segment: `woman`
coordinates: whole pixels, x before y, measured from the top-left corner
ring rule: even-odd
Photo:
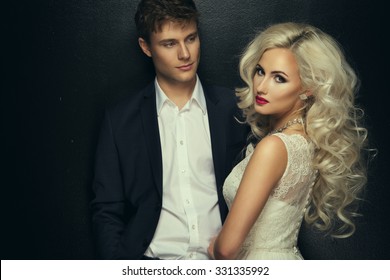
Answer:
[[[220,259],[303,259],[297,247],[297,237],[303,218],[309,223],[324,231],[331,231],[333,236],[343,238],[352,235],[355,229],[353,218],[356,214],[352,207],[366,182],[366,171],[362,162],[361,153],[366,143],[367,130],[357,124],[362,112],[354,106],[354,96],[357,90],[358,80],[353,70],[348,64],[338,43],[332,38],[320,30],[309,25],[293,23],[284,23],[271,26],[257,35],[244,51],[240,63],[240,75],[247,86],[237,90],[238,103],[252,131],[250,136],[254,143],[247,146],[245,159],[235,167],[225,181],[223,192],[230,210],[222,229],[217,237],[211,242],[208,250],[211,258]]]

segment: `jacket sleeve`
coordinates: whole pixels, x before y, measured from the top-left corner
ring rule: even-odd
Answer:
[[[94,236],[96,240],[98,253],[101,258],[106,259],[115,259],[119,258],[118,251],[120,247],[121,237],[125,226],[124,222],[125,208],[122,179],[119,157],[115,141],[115,137],[110,116],[109,111],[106,111],[102,125],[98,142],[95,159],[95,170],[93,182],[93,190],[95,197],[91,203],[92,220]]]

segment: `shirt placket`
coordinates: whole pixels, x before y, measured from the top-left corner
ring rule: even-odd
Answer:
[[[190,172],[188,158],[188,140],[186,137],[186,122],[185,118],[189,111],[186,110],[178,112],[177,131],[177,139],[176,139],[178,155],[180,186],[181,197],[183,205],[187,219],[188,224],[189,239],[188,258],[196,258],[196,250],[199,245],[199,239],[198,224],[197,219],[196,212],[193,205],[193,198],[191,193]]]

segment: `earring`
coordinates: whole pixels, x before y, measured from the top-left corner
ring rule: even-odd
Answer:
[[[307,100],[308,98],[306,94],[300,94],[299,96],[301,100]]]

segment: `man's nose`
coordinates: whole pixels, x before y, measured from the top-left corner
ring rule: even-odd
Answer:
[[[180,60],[186,60],[190,58],[190,53],[187,46],[185,46],[187,45],[183,43],[179,45],[181,46],[180,47],[178,56]]]

